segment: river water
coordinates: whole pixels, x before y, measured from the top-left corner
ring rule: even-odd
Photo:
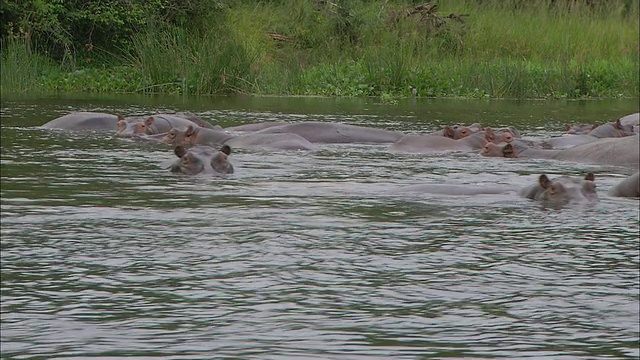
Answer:
[[[385,128],[411,133],[432,131],[444,124],[478,122],[489,126],[512,125],[532,139],[561,134],[564,123],[609,121],[638,110],[638,99],[607,101],[517,101],[407,100],[385,105],[373,99],[104,97],[68,96],[1,99],[2,174],[1,203],[1,358],[33,359],[208,359],[212,358],[271,359],[395,359],[457,358],[611,359],[639,357],[640,312],[638,200],[606,197],[607,189],[631,172],[621,168],[542,160],[484,158],[474,153],[402,154],[388,152],[386,145],[325,145],[315,152],[275,152],[238,150],[230,156],[236,174],[217,178],[171,174],[161,166],[174,157],[168,146],[116,138],[105,134],[72,134],[39,130],[34,127],[72,111],[101,111],[126,115],[189,111],[223,127],[263,121],[332,121]],[[542,173],[579,175],[594,170],[601,200],[597,204],[551,209],[513,195],[446,196],[394,191],[410,185],[427,183],[526,186]]]

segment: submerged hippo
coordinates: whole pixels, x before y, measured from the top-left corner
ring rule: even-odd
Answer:
[[[543,149],[533,149],[520,145],[517,141],[507,144],[486,144],[484,148],[480,154],[484,156],[492,156],[512,158],[531,158],[552,159],[605,165],[622,166],[636,169],[640,168],[640,135],[636,135],[623,138],[614,138],[600,139],[596,141],[566,149],[557,149],[553,150]]]
[[[118,116],[110,114],[97,112],[75,112],[55,119],[48,122],[41,126],[42,129],[55,129],[73,131],[115,131],[117,127]]]
[[[263,122],[259,123],[255,123],[247,124],[225,128],[225,130],[229,131],[240,132],[250,132],[257,131],[272,127],[279,126],[287,125],[290,123],[284,122]]]
[[[167,132],[163,134],[159,134],[148,136],[147,139],[156,140],[176,146],[180,145],[186,147],[198,145],[219,146],[234,137],[222,130],[204,128],[197,126],[189,125],[186,129],[172,128]]]
[[[225,144],[234,148],[251,149],[292,150],[317,150],[316,146],[304,138],[296,134],[288,133],[263,134],[261,133],[250,133],[234,136],[227,133],[224,131],[190,126],[185,130],[181,130],[177,128],[173,128],[165,134],[161,134],[148,136],[146,138],[163,142],[176,146],[180,145],[184,147],[188,147],[198,145],[217,146]]]
[[[317,146],[301,136],[293,133],[276,133],[272,134],[266,133],[248,133],[227,140],[225,144],[229,145],[235,148],[250,149],[288,150],[316,150]]]
[[[512,132],[505,131],[498,134],[494,133],[490,127],[483,130],[472,134],[463,138],[456,140],[447,137],[431,135],[405,135],[389,147],[389,150],[401,152],[420,153],[447,151],[468,151],[480,149],[486,144],[490,142],[498,143],[505,142],[510,142],[514,140]]]
[[[303,122],[269,127],[254,133],[264,134],[269,133],[291,133],[296,134],[306,139],[312,143],[340,143],[344,144],[351,143],[366,143],[371,144],[392,143],[398,140],[403,134],[399,132],[373,128],[338,123],[324,122]]]
[[[640,135],[635,135],[622,138],[606,138],[560,151],[559,153],[552,157],[553,159],[605,165],[622,166],[636,169],[640,168]]]
[[[447,137],[456,140],[463,138],[477,132],[483,130],[482,126],[478,123],[475,123],[468,126],[460,125],[459,124],[451,126],[447,125],[441,130],[426,134],[427,135],[437,135]]]
[[[621,181],[608,191],[608,195],[618,197],[627,197],[640,198],[640,172],[636,172],[636,173]]]
[[[549,205],[564,205],[575,202],[584,202],[595,201],[598,199],[595,182],[595,177],[593,173],[589,173],[583,178],[577,178],[566,176],[560,176],[551,180],[546,174],[539,175],[538,182],[522,189],[519,194],[524,197],[542,202]]]
[[[142,116],[130,117],[125,118],[121,116],[118,117],[116,135],[127,137],[139,135],[151,135],[165,133],[174,128],[185,129],[189,126],[198,126],[208,128],[217,128],[212,125],[191,115],[177,114],[158,114],[146,117]]]
[[[484,156],[491,157],[520,158],[552,158],[561,152],[563,150],[553,149],[542,149],[531,147],[529,143],[517,139],[509,143],[501,143],[497,144],[490,142],[486,144],[480,154]]]
[[[177,146],[173,151],[179,159],[169,166],[170,171],[191,175],[202,174],[230,174],[234,172],[234,168],[228,159],[232,149],[227,145],[223,145],[220,150],[207,146],[198,146],[187,149],[182,146]]]
[[[553,137],[544,141],[552,148],[568,148],[596,141],[603,138],[618,138],[636,135],[634,125],[622,123],[622,118],[613,122],[606,123],[601,125],[591,125],[591,129],[592,130],[586,131],[590,125],[585,124],[575,125],[571,127],[567,130],[567,135],[558,137]]]

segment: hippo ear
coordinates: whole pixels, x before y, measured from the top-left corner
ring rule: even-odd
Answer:
[[[571,127],[569,124],[565,124],[565,131],[569,131],[571,128]]]
[[[185,136],[189,137],[189,136],[193,135],[194,131],[194,127],[191,125],[189,125],[185,133]]]
[[[118,115],[117,118],[117,120],[118,122],[123,121],[125,120],[123,116],[122,115]]]
[[[621,123],[619,118],[614,124],[614,127],[617,129],[623,130],[621,129],[623,129],[623,125]]]
[[[587,173],[584,179],[586,180],[593,181],[595,180],[595,176],[592,172],[588,172],[590,173]]]
[[[598,127],[600,125],[598,123],[594,123],[592,127],[592,130]]]
[[[451,127],[447,125],[446,125],[443,130],[443,135],[446,137],[451,138],[453,139],[455,135],[454,129]]]
[[[539,185],[544,189],[547,189],[550,185],[551,182],[548,177],[544,174],[541,174],[538,180]]]
[[[502,152],[504,157],[507,158],[514,158],[516,157],[515,150],[511,144],[512,143],[508,143],[503,147]]]
[[[151,125],[154,121],[153,116],[149,116],[146,120],[145,123],[147,126]]]
[[[230,146],[225,144],[225,145],[222,146],[220,150],[223,153],[227,155],[230,155],[231,151],[231,150]]]
[[[179,146],[181,145],[174,147],[174,152],[177,157],[181,158],[185,155],[186,151],[183,146]]]
[[[494,138],[495,140],[495,135],[491,127],[486,127],[485,130],[485,139],[490,142],[493,142]]]

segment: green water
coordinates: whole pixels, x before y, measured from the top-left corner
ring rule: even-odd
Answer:
[[[513,125],[528,137],[537,138],[560,134],[564,123],[609,121],[638,110],[638,101],[542,102],[435,100],[407,100],[391,106],[372,99],[104,97],[66,96],[43,98],[2,98],[1,352],[3,358],[95,358],[198,359],[220,358],[319,359],[414,359],[454,357],[559,359],[638,358],[639,300],[638,200],[608,198],[605,191],[629,173],[628,169],[544,160],[482,158],[475,153],[401,154],[388,152],[386,145],[322,145],[317,152],[278,152],[237,150],[230,158],[237,172],[222,179],[173,175],[161,166],[175,157],[167,146],[117,138],[107,134],[72,134],[39,130],[34,127],[74,110],[101,111],[126,115],[189,111],[223,127],[263,121],[332,121],[397,130],[409,133],[433,131],[445,124],[478,122],[489,126]],[[425,183],[526,186],[541,173],[575,175],[595,171],[600,202],[552,210],[512,194],[470,196],[394,193],[400,187]]]

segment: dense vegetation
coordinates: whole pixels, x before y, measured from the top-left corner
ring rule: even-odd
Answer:
[[[277,0],[106,0],[89,2],[78,0],[2,0],[2,27],[1,40],[2,66],[0,91],[4,92],[69,91],[198,94],[219,94],[238,93],[284,95],[372,96],[392,97],[403,96],[533,98],[637,97],[639,93],[639,13],[637,0],[453,0],[424,3],[420,1],[308,0],[291,1]]]

